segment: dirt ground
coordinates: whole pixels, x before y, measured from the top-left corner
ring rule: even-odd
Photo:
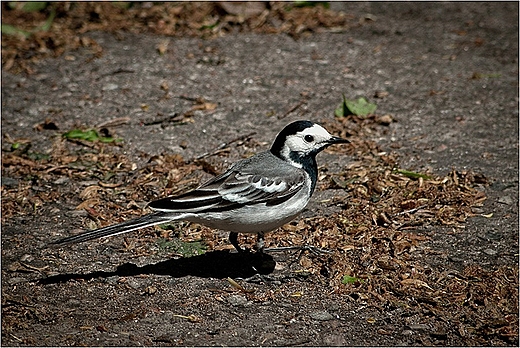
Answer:
[[[30,14],[2,7],[2,22],[29,30],[56,11],[52,30],[24,39],[2,35],[2,346],[431,346],[518,346],[518,231],[518,3],[331,3],[330,8],[258,3],[247,11],[224,4],[166,5],[139,3],[128,9],[109,4],[64,5]],[[272,252],[262,260],[253,251],[241,256],[227,243],[227,232],[181,222],[81,244],[56,247],[47,244],[59,238],[140,215],[148,201],[184,191],[224,170],[230,163],[267,149],[278,131],[297,118],[321,122],[331,133],[350,138],[351,144],[334,147],[319,155],[320,181],[311,203],[299,219],[266,236],[266,247],[312,245],[332,251],[328,254],[294,251]],[[361,96],[378,105],[375,114],[367,116],[334,116],[343,94],[350,99]],[[94,141],[63,136],[74,129],[96,131]],[[240,235],[239,243],[252,250],[256,238]]]

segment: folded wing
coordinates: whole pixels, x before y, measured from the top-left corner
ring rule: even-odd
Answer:
[[[297,172],[288,177],[269,177],[265,175],[252,174],[242,171],[232,169],[216,177],[194,190],[182,195],[174,197],[169,197],[149,203],[149,207],[155,210],[161,211],[198,212],[233,209],[239,206],[263,203],[269,205],[274,204],[278,204],[290,198],[295,194],[303,187],[305,180],[303,173]]]

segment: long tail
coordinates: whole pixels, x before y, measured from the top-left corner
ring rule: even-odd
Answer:
[[[51,243],[52,244],[61,244],[82,242],[98,238],[107,237],[125,233],[142,228],[156,225],[168,222],[177,219],[174,215],[161,212],[157,212],[117,224],[89,231],[65,238]]]

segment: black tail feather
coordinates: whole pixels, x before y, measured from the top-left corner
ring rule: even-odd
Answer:
[[[51,243],[52,244],[61,244],[82,242],[98,238],[107,237],[130,232],[142,228],[156,225],[174,220],[175,220],[175,216],[168,215],[161,212],[150,214],[114,225],[108,226],[67,237]]]

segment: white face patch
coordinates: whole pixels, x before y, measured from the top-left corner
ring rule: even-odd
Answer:
[[[300,154],[304,156],[305,155],[317,150],[321,149],[327,141],[331,139],[332,137],[324,128],[316,124],[311,127],[307,128],[302,131],[295,134],[287,137],[283,148],[281,153],[284,158],[289,159],[289,155],[292,151]]]

